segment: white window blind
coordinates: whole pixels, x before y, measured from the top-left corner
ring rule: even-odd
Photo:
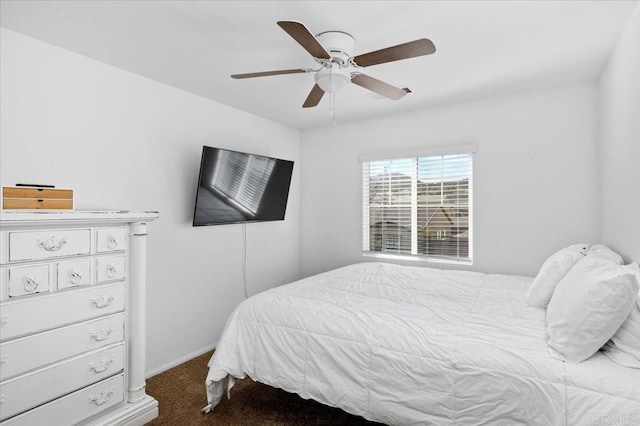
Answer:
[[[368,161],[363,162],[363,248],[364,252],[424,256],[435,259],[462,261],[471,261],[471,239],[472,228],[471,218],[472,196],[471,191],[472,157],[470,153]]]

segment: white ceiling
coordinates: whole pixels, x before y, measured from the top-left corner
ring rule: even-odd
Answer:
[[[592,79],[599,75],[624,25],[638,4],[638,0],[618,1],[547,1],[275,1],[3,1],[1,5],[1,25],[10,29],[207,98],[301,129],[330,125],[328,95],[314,108],[304,110],[301,106],[314,83],[312,74],[285,75],[233,81],[231,74],[315,66],[311,56],[275,23],[279,20],[302,21],[314,34],[329,30],[341,30],[351,33],[356,39],[356,55],[425,37],[433,41],[438,51],[433,55],[369,67],[365,73],[399,87],[408,87],[414,92],[397,101],[373,99],[369,92],[353,84],[336,94],[336,119],[342,122],[466,100],[486,95]]]

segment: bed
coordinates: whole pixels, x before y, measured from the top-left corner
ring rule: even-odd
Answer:
[[[229,319],[209,364],[206,386],[209,404],[205,410],[212,410],[237,378],[250,377],[256,381],[294,393],[372,420],[389,424],[466,424],[517,425],[640,424],[640,370],[619,366],[599,353],[582,363],[570,364],[549,356],[546,341],[544,309],[526,307],[525,296],[532,278],[509,275],[497,275],[380,263],[360,263],[314,276],[258,294],[240,304]]]

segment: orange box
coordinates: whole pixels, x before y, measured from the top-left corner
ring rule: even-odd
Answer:
[[[74,191],[70,189],[44,188],[34,187],[2,187],[2,209],[11,210],[38,210],[42,209],[53,210],[73,210],[74,206],[73,193]]]

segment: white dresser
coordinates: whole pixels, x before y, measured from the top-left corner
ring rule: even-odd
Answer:
[[[32,212],[0,211],[0,426],[68,426],[77,424],[96,425],[142,425],[158,415],[158,401],[145,394],[145,333],[146,223],[159,217],[157,212],[102,211]]]

